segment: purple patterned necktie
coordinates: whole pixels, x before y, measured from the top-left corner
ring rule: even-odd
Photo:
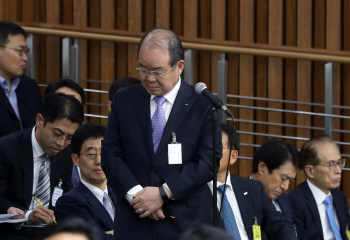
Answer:
[[[166,100],[167,99],[162,96],[158,96],[154,97],[154,99],[157,103],[157,108],[152,118],[152,131],[153,145],[154,153],[156,153],[160,142],[162,137],[163,132],[166,122],[165,116],[165,112],[162,106],[165,102]]]
[[[109,214],[113,221],[114,221],[114,215],[113,211],[110,206],[108,199],[108,196],[106,192],[104,192],[103,203],[103,205]]]
[[[48,175],[48,171],[45,164],[46,161],[49,161],[49,157],[45,154],[44,153],[41,157],[40,155],[41,160],[42,160],[39,172],[39,176],[36,190],[35,195],[36,199],[45,207],[47,208],[49,207],[50,199],[50,176]],[[33,201],[34,205],[34,209],[35,209],[40,205],[36,202],[38,201]]]

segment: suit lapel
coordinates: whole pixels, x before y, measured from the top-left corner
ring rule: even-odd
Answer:
[[[306,181],[305,181],[303,185],[302,186],[302,190],[303,190],[307,205],[310,210],[312,217],[316,226],[318,230],[318,232],[322,233],[323,232],[319,212],[317,206],[317,204],[311,191]]]
[[[340,230],[341,236],[342,234],[343,240],[346,237],[345,232],[345,227],[347,223],[348,217],[348,208],[342,204],[341,196],[339,196],[337,190],[335,189],[331,189],[331,193],[333,198],[333,205],[335,209],[337,216],[339,224]]]
[[[251,214],[249,214],[248,210],[252,208],[251,207],[249,204],[249,201],[246,200],[246,196],[248,196],[243,193],[247,191],[239,184],[236,183],[238,182],[234,180],[235,176],[233,175],[231,175],[231,184],[236,197],[237,202],[239,207],[243,223],[247,234],[249,239],[253,239],[252,231],[250,231],[250,230],[252,226],[250,225],[251,219],[249,218],[252,218]]]
[[[77,191],[79,191],[83,196],[87,198],[87,201],[90,206],[94,209],[94,213],[100,218],[109,229],[113,229],[113,225],[114,225],[113,221],[107,211],[101,203],[85,185],[81,182],[79,182],[77,187]],[[110,189],[111,188],[107,189],[110,190]]]
[[[33,164],[34,166],[33,154],[31,138],[31,135],[32,129],[28,129],[24,131],[22,135],[20,135],[21,141],[21,155],[22,157],[20,159],[22,167],[23,175],[23,185],[24,193],[23,193],[25,201],[27,208],[29,208],[31,201],[32,197],[33,185]]]
[[[181,80],[181,84],[169,117],[163,132],[162,138],[157,151],[156,156],[160,153],[163,148],[167,146],[169,140],[172,136],[173,131],[176,135],[176,130],[178,126],[182,121],[189,111],[191,107],[193,104],[193,99],[189,98],[194,94],[191,90],[191,86],[186,83],[185,81]]]
[[[18,119],[18,118],[13,109],[8,99],[5,94],[4,90],[3,90],[1,86],[0,93],[0,104],[3,105],[6,110],[17,119]]]
[[[282,193],[277,199],[277,201],[282,211],[282,212],[288,222],[293,223],[292,218],[293,218],[291,214],[290,215],[291,211],[290,206],[288,203],[287,195],[284,193]]]
[[[150,115],[150,96],[147,91],[144,88],[142,92],[141,90],[140,97],[141,101],[136,103],[136,109],[139,120],[138,122],[140,123],[144,139],[145,144],[147,145],[147,150],[148,148],[151,158],[152,158],[154,154],[153,151],[152,130],[152,125]]]

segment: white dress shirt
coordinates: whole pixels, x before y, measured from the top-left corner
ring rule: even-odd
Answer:
[[[103,206],[103,201],[104,193],[106,193],[108,197],[108,201],[111,208],[113,212],[115,211],[113,203],[111,200],[109,195],[108,194],[108,189],[107,185],[104,191],[103,191],[99,188],[95,186],[88,183],[82,179],[81,180],[81,181],[92,193],[101,203]]]
[[[333,198],[330,191],[328,195],[326,195],[324,192],[314,185],[307,179],[308,186],[309,186],[314,197],[316,202],[319,213],[323,231],[324,240],[334,240],[335,238],[331,228],[329,222],[326,211],[326,206],[323,202],[327,196],[332,196],[331,197],[333,207],[334,217],[338,227],[339,229],[339,223],[336,212],[334,207]]]
[[[234,214],[235,219],[238,227],[241,238],[241,240],[248,240],[247,231],[244,226],[242,218],[236,197],[232,187],[230,175],[228,175],[227,180],[226,196],[227,196],[230,205]],[[222,194],[218,190],[217,193],[217,203],[218,209],[220,209],[221,201]],[[208,185],[212,193],[213,193],[213,181],[209,182],[208,181]],[[223,183],[219,182],[217,182],[217,186],[223,185]],[[250,230],[252,229],[248,229],[248,231]]]
[[[34,126],[32,132],[31,137],[33,156],[33,181],[32,198],[29,209],[26,213],[25,216],[27,220],[30,214],[34,209],[33,210],[34,204],[34,197],[38,183],[39,173],[42,161],[41,156],[45,153],[37,141],[35,136],[35,132],[36,126]],[[46,161],[45,163],[45,167],[47,168],[49,176],[50,176],[50,161]],[[51,200],[51,195],[50,198]]]
[[[279,204],[277,200],[272,200],[272,202],[274,205],[277,211],[282,212],[282,211]]]
[[[168,100],[162,105],[164,112],[165,110],[165,115],[166,123],[169,117],[174,103],[180,87],[181,83],[181,77],[179,77],[179,81],[178,82],[170,92],[164,95],[164,97]],[[144,188],[140,185],[137,185],[132,188],[126,193],[125,197],[130,203],[132,200],[134,195],[138,192],[142,190]],[[155,95],[151,95],[150,100],[150,108],[151,116],[150,114],[151,120],[157,108],[157,103],[154,99]],[[169,191],[171,192],[171,191],[166,183],[163,185],[166,186]]]

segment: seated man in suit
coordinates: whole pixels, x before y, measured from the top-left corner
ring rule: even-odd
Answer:
[[[35,80],[23,75],[26,68],[27,56],[29,49],[26,43],[26,33],[21,27],[14,23],[6,21],[0,21],[0,106],[0,137],[7,135],[20,130],[33,127],[36,124],[35,119],[36,115],[40,110],[42,106],[42,98],[37,84]]]
[[[105,127],[100,125],[88,124],[84,124],[77,130],[73,136],[71,144],[72,152],[72,158],[74,165],[79,166],[81,174],[81,179],[76,188],[71,189],[68,193],[64,194],[57,202],[55,213],[59,221],[67,217],[78,216],[97,226],[104,236],[104,239],[113,239],[113,231],[114,209],[116,197],[113,191],[110,187],[107,187],[107,179],[101,167],[101,140],[103,140],[105,132]]]
[[[61,186],[64,191],[68,191],[71,187],[71,175],[72,163],[70,159],[70,147],[66,148],[70,142],[75,131],[84,120],[83,107],[74,97],[60,93],[54,93],[46,98],[41,112],[37,114],[35,127],[11,134],[0,139],[0,214],[11,213],[18,213],[25,214],[25,218],[31,223],[52,223],[55,219],[54,212],[51,210],[55,202],[52,197],[55,187]],[[27,227],[16,231],[9,228],[10,235],[17,234],[27,236],[29,239],[35,231],[29,231]],[[39,202],[44,205],[40,206]]]
[[[239,141],[239,134],[232,128],[225,124],[221,124],[223,151],[223,156],[220,162],[220,167],[218,173],[218,187],[217,192],[218,200],[217,205],[220,210],[222,202],[222,208],[221,215],[226,231],[232,235],[235,239],[250,240],[254,240],[252,227],[255,223],[260,226],[262,231],[263,239],[267,239],[266,234],[269,240],[276,239],[276,240],[285,239],[297,239],[292,226],[288,221],[286,221],[282,214],[276,210],[271,201],[264,192],[264,188],[261,182],[233,175],[228,175],[229,166],[234,164],[238,157]],[[226,194],[222,197],[225,181],[227,185],[226,190]],[[213,189],[213,184],[211,180],[208,184],[211,189]]]
[[[282,212],[286,219],[291,223],[293,223],[293,217],[292,210],[289,199],[284,192],[288,190],[290,182],[294,180],[296,176],[296,171],[299,166],[299,154],[296,147],[282,140],[275,138],[271,138],[264,142],[255,153],[253,158],[251,178],[260,181],[264,186],[266,195],[270,198],[278,211]]]
[[[84,106],[86,102],[86,97],[83,89],[80,85],[69,78],[64,78],[56,80],[49,82],[45,90],[45,97],[54,92],[60,92],[68,95],[72,95]]]
[[[111,106],[114,95],[117,91],[134,85],[141,84],[141,81],[135,78],[130,77],[126,77],[124,78],[120,78],[114,81],[111,85],[109,91],[109,99],[107,103],[109,111],[111,111]]]
[[[86,97],[83,89],[79,84],[68,78],[65,78],[53,81],[52,81],[48,84],[46,89],[45,92],[45,97],[54,92],[59,93],[57,92],[63,93],[68,95],[72,95],[84,106],[86,101]],[[72,173],[72,183],[73,187],[76,187],[80,180],[80,172],[78,167],[74,165],[73,164]]]
[[[301,166],[306,176],[306,181],[300,184],[292,191],[288,194],[293,208],[293,216],[297,229],[299,239],[325,240],[328,239],[348,239],[347,234],[349,230],[349,226],[350,222],[348,208],[347,199],[344,193],[337,189],[340,185],[342,168],[345,166],[345,159],[342,159],[338,148],[335,142],[328,136],[316,136],[305,142],[301,148],[300,155]]]

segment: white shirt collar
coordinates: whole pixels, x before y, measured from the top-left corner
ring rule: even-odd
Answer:
[[[307,183],[310,188],[311,191],[314,197],[317,204],[317,205],[321,205],[326,197],[328,196],[332,196],[330,190],[328,195],[327,195],[321,190],[313,184],[307,179]],[[332,200],[331,200],[333,204],[333,198],[331,197]]]
[[[178,83],[175,85],[171,91],[163,96],[164,97],[168,100],[167,101],[173,105],[174,103],[178,92],[181,84],[181,77],[179,77]],[[151,100],[153,100],[156,95],[151,95]]]
[[[227,188],[228,189],[229,189],[233,190],[231,181],[230,174],[228,174],[226,182]],[[208,182],[208,184],[212,192],[213,192],[213,181],[209,181],[211,182]],[[217,187],[220,187],[218,186],[225,184],[218,181],[217,182]]]
[[[103,191],[99,188],[90,184],[91,183],[88,183],[81,178],[81,182],[88,188],[101,203],[102,204],[103,204],[103,200],[104,194],[105,191],[108,196],[108,189],[106,185],[106,187],[104,191]]]
[[[45,153],[37,141],[37,140],[35,136],[35,132],[36,126],[34,126],[32,130],[31,139],[32,144],[33,156],[34,161],[36,161],[36,159],[39,159],[40,161],[40,157]]]

